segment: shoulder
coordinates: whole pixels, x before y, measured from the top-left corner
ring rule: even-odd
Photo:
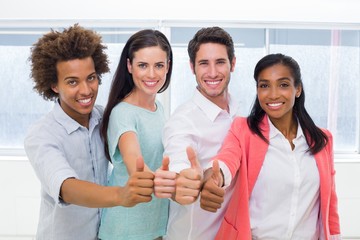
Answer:
[[[93,112],[95,116],[98,116],[102,117],[104,112],[104,107],[100,105],[94,105]]]
[[[240,117],[235,117],[232,124],[234,126],[232,127],[248,128],[247,119],[246,117],[242,117],[238,116]]]
[[[51,141],[56,141],[56,139],[60,138],[67,135],[66,129],[63,126],[60,122],[58,122],[53,114],[53,112],[50,112],[42,117],[29,127],[29,128],[26,135],[24,141],[26,145],[27,142],[42,141],[50,141],[50,139],[52,139]]]
[[[114,106],[115,107],[111,110],[110,117],[110,118],[117,117],[122,116],[120,117],[125,117],[127,118],[135,114],[136,110],[136,107],[132,105],[125,102],[121,102]]]
[[[332,134],[329,130],[324,128],[320,128],[320,129],[328,138],[332,138]]]
[[[327,129],[323,128],[320,128],[321,131],[327,136],[328,140],[327,144],[325,145],[328,147],[332,148],[333,146],[333,136],[331,132]]]
[[[163,111],[164,111],[164,108],[162,104],[159,100],[156,100],[155,102],[158,110]]]
[[[186,120],[197,114],[198,114],[199,109],[197,109],[195,104],[193,102],[189,101],[185,103],[184,103],[176,108],[172,114],[170,116],[168,120],[169,122],[174,121],[182,120]]]

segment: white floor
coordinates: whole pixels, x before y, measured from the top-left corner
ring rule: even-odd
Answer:
[[[40,185],[28,161],[0,160],[0,196],[1,200],[0,209],[1,215],[6,217],[0,218],[0,240],[35,240],[36,229],[37,225],[39,208],[39,199]],[[339,207],[340,223],[343,239],[350,240],[360,239],[360,189],[358,185],[360,181],[360,162],[336,162],[335,166],[336,172],[336,184],[339,201]]]

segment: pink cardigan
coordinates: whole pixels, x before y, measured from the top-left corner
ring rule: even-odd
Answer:
[[[236,182],[235,188],[227,210],[216,237],[219,240],[251,240],[251,232],[249,210],[249,199],[264,160],[268,148],[268,144],[258,136],[251,132],[247,124],[247,118],[239,117],[235,119],[219,153],[214,159],[218,159],[224,162],[230,170],[233,177]],[[322,130],[327,134],[329,141],[325,148],[315,155],[320,177],[320,208],[323,230],[325,239],[329,240],[331,236],[335,237],[340,236],[339,216],[337,210],[337,198],[335,190],[334,175],[335,173],[333,159],[333,142],[331,133],[326,130]],[[268,118],[264,117],[260,126],[265,137],[269,140],[269,129]],[[239,171],[237,176],[234,175]]]

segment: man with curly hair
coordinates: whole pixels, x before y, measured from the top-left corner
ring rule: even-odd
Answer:
[[[76,24],[60,32],[52,30],[43,36],[32,46],[30,59],[31,63],[31,75],[35,84],[34,89],[46,100],[56,100],[53,110],[42,118],[31,127],[24,141],[25,150],[32,166],[41,183],[41,201],[39,221],[36,239],[85,239],[97,239],[101,208],[116,206],[133,206],[141,202],[149,202],[151,198],[154,174],[147,172],[143,172],[144,163],[139,159],[137,163],[137,172],[131,176],[125,186],[106,187],[108,167],[108,161],[105,156],[103,142],[99,130],[103,112],[103,108],[95,104],[98,91],[98,87],[101,82],[101,75],[109,71],[107,54],[105,53],[106,47],[102,44],[101,35]]]

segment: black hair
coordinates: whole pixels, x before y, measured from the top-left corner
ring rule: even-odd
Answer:
[[[294,83],[295,87],[301,86],[302,90],[300,96],[295,98],[295,102],[293,108],[293,115],[297,118],[304,133],[305,134],[307,143],[309,147],[309,151],[313,154],[317,153],[324,148],[328,141],[328,137],[326,135],[321,129],[317,127],[308,113],[305,108],[305,94],[304,87],[302,82],[301,71],[299,65],[292,57],[283,54],[277,53],[279,54],[270,54],[264,57],[259,61],[255,67],[254,72],[254,78],[258,86],[258,77],[261,72],[265,69],[274,65],[279,64],[287,67],[290,71],[294,79]],[[258,98],[256,97],[250,114],[247,120],[248,125],[252,132],[260,136],[264,141],[269,142],[263,135],[259,125],[261,121],[265,115],[265,111],[261,107]]]

